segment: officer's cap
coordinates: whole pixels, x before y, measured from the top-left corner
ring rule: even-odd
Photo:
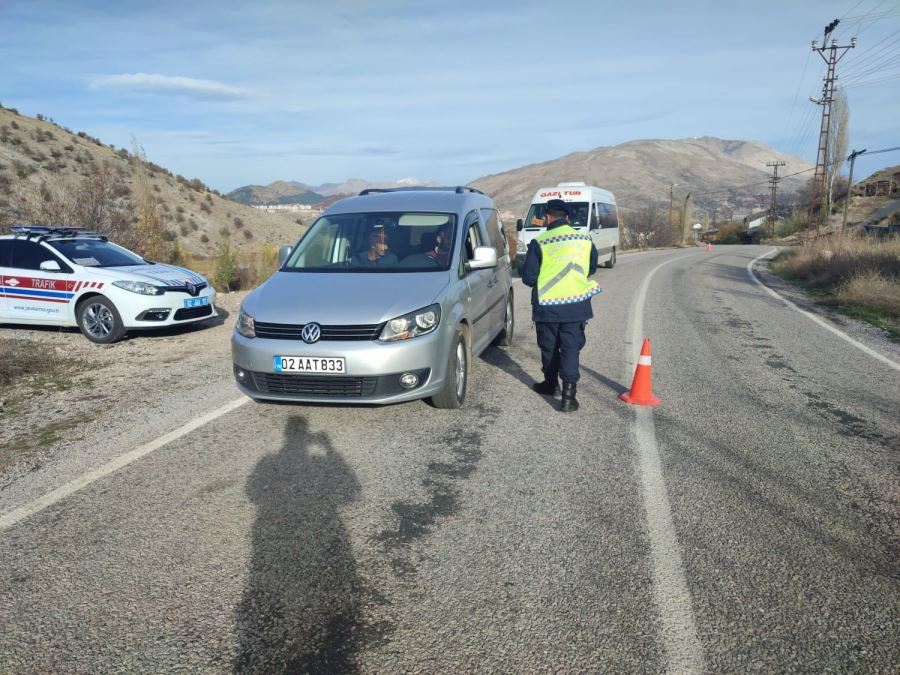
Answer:
[[[569,210],[567,204],[563,200],[559,199],[550,199],[546,204],[546,212],[554,212],[563,213],[567,216],[570,215]]]

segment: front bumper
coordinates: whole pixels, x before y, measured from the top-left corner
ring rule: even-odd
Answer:
[[[300,402],[326,402],[384,404],[414,400],[431,396],[443,388],[447,375],[447,365],[453,334],[442,327],[432,334],[396,343],[382,343],[370,340],[359,341],[321,342],[311,345],[299,341],[244,337],[234,331],[232,335],[232,355],[236,383],[244,393],[254,398]],[[346,361],[346,375],[274,373],[274,356],[297,356],[326,358],[343,357]],[[399,385],[400,375],[414,372],[419,378],[418,385],[408,390]]]
[[[206,320],[218,316],[215,306],[216,292],[210,285],[196,296],[191,296],[185,292],[170,292],[156,296],[144,296],[121,290],[114,295],[109,293],[116,306],[127,329],[151,329],[178,325]],[[208,304],[198,305],[197,300],[205,300]],[[186,307],[186,300],[188,305],[195,305]]]

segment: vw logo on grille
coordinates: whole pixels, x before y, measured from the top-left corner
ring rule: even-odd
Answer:
[[[301,331],[301,337],[303,341],[309,344],[317,342],[321,337],[321,328],[319,324],[315,323],[309,323],[304,326]]]
[[[191,283],[187,283],[186,288],[187,292],[192,296],[196,296],[198,292],[198,290],[195,285]]]

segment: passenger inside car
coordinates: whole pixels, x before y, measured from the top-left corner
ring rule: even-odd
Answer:
[[[384,227],[376,227],[371,230],[368,239],[368,249],[357,253],[351,258],[350,263],[352,267],[390,267],[398,264],[398,258],[396,254],[389,250],[389,240],[387,232]]]

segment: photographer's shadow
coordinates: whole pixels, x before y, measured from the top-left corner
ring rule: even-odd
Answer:
[[[353,672],[357,670],[355,637],[359,610],[359,582],[351,546],[340,516],[340,508],[356,499],[361,489],[354,474],[333,447],[327,434],[310,432],[306,419],[293,415],[286,424],[283,445],[277,454],[267,455],[257,465],[247,484],[247,494],[258,508],[253,533],[253,554],[247,588],[236,616],[241,649],[233,667],[238,672],[282,673]]]

